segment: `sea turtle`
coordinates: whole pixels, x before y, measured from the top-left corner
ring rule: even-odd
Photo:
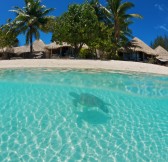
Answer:
[[[72,92],[70,94],[73,98],[73,102],[76,107],[78,104],[88,107],[96,107],[100,109],[104,112],[107,113],[109,112],[107,106],[111,105],[109,104],[104,102],[104,101],[97,97],[91,94],[87,93],[81,93],[80,95],[76,93]]]

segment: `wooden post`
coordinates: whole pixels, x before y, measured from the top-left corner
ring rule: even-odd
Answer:
[[[60,56],[62,56],[62,47],[60,47]]]
[[[53,54],[52,48],[51,51],[51,58]]]

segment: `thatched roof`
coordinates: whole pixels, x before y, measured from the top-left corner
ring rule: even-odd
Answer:
[[[65,42],[60,43],[54,42],[52,43],[51,43],[48,45],[46,45],[46,48],[51,50],[52,49],[57,49],[61,47],[71,47],[71,45]]]
[[[33,52],[44,52],[45,50],[45,45],[43,41],[41,40],[36,40],[35,42],[34,40],[33,47]],[[14,53],[18,54],[25,53],[29,53],[30,51],[30,46],[29,45],[25,45],[25,46],[16,47],[12,48],[14,49]]]
[[[155,48],[155,50],[158,56],[157,59],[163,62],[167,62],[168,60],[168,51],[163,48],[164,47],[158,46],[159,47]]]
[[[30,51],[30,46],[26,45],[25,46],[15,47],[14,48],[14,53],[18,54],[25,53],[29,53]]]
[[[52,43],[51,43],[48,45],[46,45],[46,49],[50,49],[49,50],[53,49],[57,49],[63,47],[73,47],[71,45],[65,42],[60,43],[54,42]],[[87,49],[88,47],[85,43],[82,48],[83,48]]]
[[[155,51],[141,40],[136,37],[134,37],[131,41],[129,46],[128,49],[134,52],[142,52],[149,55],[153,55],[156,56],[157,54]]]
[[[44,42],[40,39],[35,41],[34,40],[33,47],[34,51],[37,52],[44,52],[45,50],[45,46],[46,46]]]

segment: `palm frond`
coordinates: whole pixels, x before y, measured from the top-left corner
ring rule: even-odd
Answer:
[[[9,11],[16,13],[16,17],[14,21],[13,22],[13,30],[17,31],[18,33],[22,33],[26,35],[26,42],[27,44],[31,42],[30,40],[32,37],[39,38],[40,36],[40,34],[38,30],[41,30],[42,26],[43,26],[47,23],[50,18],[50,16],[47,16],[50,12],[54,10],[53,8],[46,8],[46,6],[45,5],[41,5],[41,1],[39,0],[23,0],[25,1],[25,5],[23,8],[17,7],[19,6],[13,7],[15,8]]]
[[[42,16],[46,16],[47,15],[51,12],[55,10],[54,8],[48,8],[50,9],[46,9],[42,12]]]
[[[138,18],[142,19],[144,17],[139,14],[128,14],[133,18]]]
[[[118,14],[123,14],[127,12],[127,10],[132,9],[130,8],[134,7],[134,4],[130,2],[126,2],[122,4],[118,7],[118,8],[117,10]]]

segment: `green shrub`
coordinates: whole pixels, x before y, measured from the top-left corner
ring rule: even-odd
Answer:
[[[148,59],[148,63],[152,64],[156,64],[157,62],[155,58],[153,57],[152,57]]]
[[[82,48],[80,51],[79,56],[79,58],[84,59],[91,59],[95,58],[95,56],[92,50],[90,49],[86,49]]]

